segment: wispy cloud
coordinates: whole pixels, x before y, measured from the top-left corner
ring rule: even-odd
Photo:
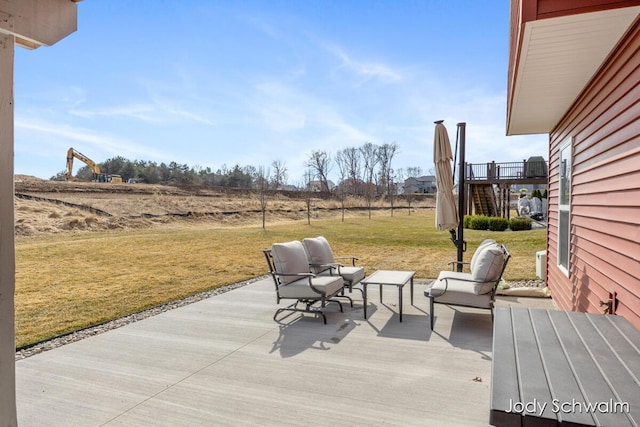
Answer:
[[[246,106],[256,112],[263,121],[267,128],[273,131],[280,132],[290,131],[304,128],[307,124],[307,115],[306,111],[309,109],[310,101],[306,96],[298,92],[294,89],[282,83],[273,81],[260,83],[254,86],[254,92]]]
[[[120,106],[116,107],[88,109],[87,108],[79,109],[73,109],[69,110],[69,114],[84,118],[109,117],[128,117],[148,122],[154,123],[161,122],[160,118],[152,114],[154,110],[153,106],[146,104],[137,104],[139,105]]]
[[[422,93],[430,93],[431,96],[417,96],[412,101],[413,105],[425,119],[425,123],[431,126],[434,120],[443,119],[448,130],[453,145],[456,139],[457,123],[466,122],[466,162],[473,163],[515,161],[527,158],[532,155],[547,156],[547,137],[543,135],[534,135],[523,137],[507,137],[505,133],[506,99],[506,93],[502,91],[495,93],[488,92],[479,88],[450,85],[450,90],[444,91],[440,84]],[[433,131],[433,126],[428,132],[428,143],[432,145]]]
[[[338,147],[345,148],[348,146],[358,146],[366,142],[375,142],[378,138],[356,124],[348,121],[345,117],[337,113],[331,109],[325,107],[317,111],[316,122],[326,130],[320,145],[324,147]]]
[[[339,59],[341,63],[340,67],[348,70],[354,73],[362,79],[360,83],[363,83],[368,80],[375,79],[387,83],[396,83],[403,80],[403,74],[400,72],[385,64],[381,63],[359,60],[350,55],[342,48],[338,46],[330,44],[322,44],[326,50]]]
[[[77,108],[69,110],[69,113],[75,116],[86,118],[107,117],[126,117],[150,123],[160,124],[161,123],[173,123],[186,120],[208,125],[213,124],[211,120],[200,114],[177,107],[166,101],[160,100],[150,103],[136,104],[103,108],[97,108],[93,109],[85,108],[81,109]]]
[[[134,158],[140,157],[145,158],[166,158],[171,157],[158,152],[158,151],[116,136],[101,134],[89,129],[67,125],[61,125],[54,123],[40,120],[36,120],[17,117],[15,121],[15,125],[17,132],[29,132],[44,135],[48,141],[53,140],[59,141],[60,145],[66,146],[74,144],[85,147],[89,146],[103,153],[110,155]],[[36,141],[39,139],[31,138]]]

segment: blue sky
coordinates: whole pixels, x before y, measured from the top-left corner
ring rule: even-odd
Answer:
[[[333,156],[337,150],[369,143],[397,143],[400,149],[393,162],[394,169],[419,166],[426,174],[432,167],[433,120],[444,119],[453,145],[457,122],[467,122],[467,161],[473,163],[496,161],[518,161],[533,155],[547,156],[547,135],[505,137],[509,0],[487,2],[443,0],[403,1],[347,0],[249,1],[86,0],[78,4],[78,31],[55,45],[34,50],[16,49],[15,82],[15,173],[48,178],[65,169],[66,150],[71,146],[98,162],[114,157],[216,168],[238,165],[269,166],[275,159],[285,163],[291,185],[302,182],[306,161],[313,150],[326,150]],[[330,176],[335,178],[339,169],[335,166]]]

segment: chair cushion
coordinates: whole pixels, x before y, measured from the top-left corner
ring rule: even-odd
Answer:
[[[474,283],[471,282],[472,278],[470,273],[450,271],[441,271],[436,281],[434,281],[428,290],[430,291],[432,296],[439,296],[448,291],[444,278],[451,279],[458,279],[462,283],[466,285],[466,291],[470,293],[474,293],[473,288]]]
[[[487,239],[480,243],[480,244],[477,248],[472,257],[470,263],[470,271],[473,271],[476,264],[479,256],[483,249],[492,244],[496,244],[496,241],[492,239]]]
[[[469,278],[469,273],[447,272],[446,280],[440,278],[433,283],[425,292],[425,296],[429,297],[433,297],[435,302],[448,304],[482,308],[490,308],[492,302],[491,293],[481,294],[476,294],[474,290],[474,284],[456,279],[455,275],[461,275],[460,278]],[[444,291],[446,286],[446,293]]]
[[[309,287],[309,282],[308,278],[304,278],[293,281],[279,287],[278,291],[281,298],[306,299],[319,299],[323,296],[317,293]],[[313,286],[324,292],[326,297],[330,297],[341,291],[344,285],[344,282],[341,276],[330,276],[317,276],[311,279]]]
[[[345,282],[348,282],[354,285],[361,281],[365,276],[365,272],[363,267],[341,266],[339,270],[341,276]],[[338,269],[334,269],[332,270],[326,270],[319,274],[323,275],[338,275]]]
[[[273,244],[271,248],[274,264],[277,273],[281,274],[285,273],[289,274],[294,273],[309,273],[309,267],[306,253],[301,242],[297,241],[292,241],[290,242]],[[299,280],[299,278],[294,276],[280,276],[279,278],[282,284],[290,283]]]
[[[334,256],[327,240],[322,235],[315,238],[305,238],[302,243],[308,259],[308,264],[322,265],[331,264],[335,262]],[[327,267],[312,266],[311,271],[315,273],[320,273],[328,269]]]
[[[361,281],[365,276],[365,272],[363,267],[344,266],[340,268],[340,274],[344,279],[345,281],[349,282],[354,285]]]
[[[482,294],[490,292],[493,287],[497,285],[504,267],[505,257],[501,245],[497,244],[492,244],[485,247],[478,256],[475,266],[471,273],[473,281],[481,282],[483,283],[476,285],[477,294]]]

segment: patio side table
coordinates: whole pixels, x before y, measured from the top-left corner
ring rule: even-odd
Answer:
[[[399,319],[402,323],[403,302],[402,293],[403,286],[410,282],[410,289],[411,293],[410,297],[411,301],[411,305],[413,305],[413,299],[414,279],[415,271],[405,271],[379,270],[369,276],[359,282],[362,284],[363,290],[364,318],[367,319],[367,285],[379,285],[380,291],[380,301],[382,301],[383,290],[383,286],[398,286],[399,302]]]

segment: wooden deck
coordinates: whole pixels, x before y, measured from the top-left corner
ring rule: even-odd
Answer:
[[[465,179],[467,199],[465,203],[465,214],[475,213],[476,215],[499,216],[509,218],[511,207],[511,194],[510,187],[529,184],[548,185],[548,163],[540,158],[539,160],[524,160],[520,162],[508,162],[498,163],[494,161],[486,163],[466,163],[465,168]]]
[[[524,160],[521,162],[508,162],[468,163],[466,164],[465,177],[467,184],[481,185],[485,184],[503,184],[507,185],[530,184],[541,184],[546,185],[548,182],[548,162],[542,160],[538,161],[530,161]]]
[[[491,424],[497,426],[545,426],[549,425],[592,426],[636,426],[640,424],[640,333],[624,317],[599,314],[500,307],[495,314],[491,406]]]

